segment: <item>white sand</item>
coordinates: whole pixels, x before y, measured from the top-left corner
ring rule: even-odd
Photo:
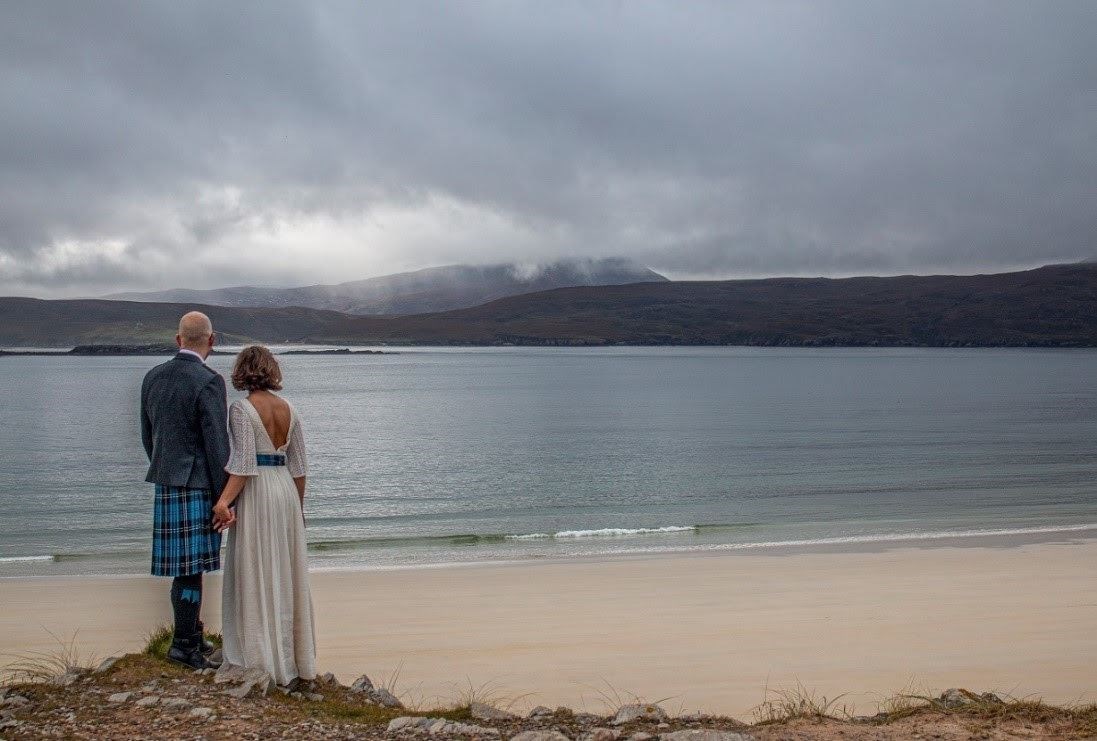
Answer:
[[[992,548],[956,547],[837,553],[682,555],[636,560],[561,562],[416,570],[315,573],[312,582],[318,622],[320,666],[348,681],[363,671],[380,680],[400,668],[399,692],[408,700],[452,702],[465,689],[488,684],[498,696],[521,697],[518,708],[540,704],[604,710],[603,694],[663,701],[668,710],[704,710],[748,717],[764,689],[802,685],[829,697],[844,693],[860,712],[874,712],[876,699],[912,685],[924,690],[957,686],[1037,696],[1060,703],[1097,700],[1097,541]],[[0,654],[55,648],[48,631],[68,639],[78,630],[77,644],[101,656],[138,649],[149,629],[168,621],[167,579],[95,578],[0,579]],[[208,579],[206,623],[218,626],[219,579]]]

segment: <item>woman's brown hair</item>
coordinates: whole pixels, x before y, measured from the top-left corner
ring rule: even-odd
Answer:
[[[260,345],[253,345],[244,348],[236,358],[231,378],[233,387],[238,390],[256,391],[265,390],[282,390],[282,375],[279,364],[268,348]]]

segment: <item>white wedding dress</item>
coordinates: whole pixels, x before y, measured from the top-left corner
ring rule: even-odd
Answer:
[[[236,522],[228,533],[222,597],[223,657],[227,664],[266,670],[278,684],[285,685],[297,677],[307,680],[315,678],[315,642],[312,605],[308,579],[306,541],[301,505],[293,479],[307,474],[303,432],[295,411],[290,406],[291,420],[286,444],[276,449],[255,407],[245,399],[232,403],[229,416],[232,451],[226,472],[249,477],[235,504]],[[285,465],[258,465],[259,455],[268,462],[284,460]]]

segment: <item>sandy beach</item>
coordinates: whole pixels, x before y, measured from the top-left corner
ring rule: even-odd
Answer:
[[[601,712],[618,697],[662,700],[668,710],[721,712],[747,718],[765,689],[801,685],[829,697],[849,692],[842,701],[870,713],[879,698],[904,689],[937,690],[956,685],[1066,703],[1097,700],[1097,540],[1016,545],[1003,540],[999,547],[978,544],[852,552],[770,552],[676,555],[623,560],[550,562],[408,570],[314,573],[313,580],[321,667],[348,681],[364,671],[377,681],[399,671],[398,693],[410,703],[454,700],[467,688],[485,686],[497,697],[517,698],[515,708],[562,704]],[[150,629],[168,622],[167,581],[141,577],[53,577],[0,580],[0,652],[6,656],[57,648],[51,633],[99,656],[138,650]],[[210,578],[205,619],[212,628],[219,624],[219,578]]]

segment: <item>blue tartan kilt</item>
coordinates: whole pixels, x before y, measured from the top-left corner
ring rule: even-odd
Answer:
[[[155,485],[154,524],[151,573],[157,576],[184,576],[220,569],[221,534],[214,529],[212,521],[213,494],[210,490]]]

